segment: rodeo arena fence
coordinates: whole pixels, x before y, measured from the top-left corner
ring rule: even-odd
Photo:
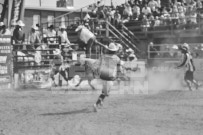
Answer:
[[[49,88],[53,87],[51,83],[50,73],[52,69],[55,54],[54,53],[55,49],[64,50],[62,45],[57,37],[54,38],[56,42],[52,43],[42,44],[35,44],[37,50],[33,51],[30,44],[12,44],[10,36],[4,36],[0,38],[0,70],[1,78],[0,76],[1,89],[11,89],[36,88],[40,89],[45,88]],[[180,61],[182,57],[180,53],[175,47],[180,44],[161,44],[157,45],[153,44],[148,46],[148,58],[146,59],[138,60],[139,69],[135,75],[135,77],[139,83],[138,85],[148,82],[147,87],[154,86],[154,79],[158,76],[159,80],[162,75],[162,82],[165,78],[167,82],[176,78],[180,78],[175,81],[179,81],[183,85],[183,71],[174,69],[174,68]],[[81,55],[85,54],[85,51],[80,51],[77,44],[73,44],[74,50],[68,53],[63,51],[62,52],[63,59],[65,63],[71,63],[76,62],[69,67],[67,77],[72,78],[76,75],[78,75],[85,78],[85,67],[78,64],[78,60]],[[190,49],[194,59],[194,63],[196,68],[196,71],[194,75],[197,80],[203,82],[203,44],[198,43],[194,44],[190,44]],[[96,50],[95,55],[95,59],[99,59],[101,55],[101,51]],[[59,85],[57,85],[62,87],[60,75],[57,80]],[[139,86],[140,89],[144,88],[147,86]]]

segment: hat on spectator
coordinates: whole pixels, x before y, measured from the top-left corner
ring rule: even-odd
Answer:
[[[21,27],[25,26],[25,25],[22,20],[19,20],[17,23],[17,25],[21,26]]]
[[[117,47],[120,49],[123,49],[123,46],[121,44],[117,43]]]
[[[53,29],[54,28],[53,24],[51,24],[47,26],[49,27],[47,28],[52,28]]]
[[[36,25],[32,25],[32,27],[31,28],[35,30],[38,30],[38,27]]]
[[[108,49],[108,50],[113,51],[118,51],[119,48],[114,44],[116,43],[110,43]]]
[[[66,26],[65,25],[61,25],[60,28],[61,29],[66,29]]]
[[[129,57],[131,58],[135,58],[136,57],[135,54],[130,54]]]
[[[0,22],[0,26],[4,26],[5,25],[4,22]]]
[[[85,28],[83,25],[79,25],[76,29],[75,32],[77,32],[82,29]]]
[[[60,49],[55,49],[53,52],[54,55],[60,55],[61,53]]]
[[[130,48],[125,51],[127,52],[134,53],[134,51]]]

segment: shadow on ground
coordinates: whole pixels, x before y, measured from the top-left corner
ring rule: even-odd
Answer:
[[[72,115],[76,114],[89,113],[93,112],[93,111],[87,108],[86,109],[76,110],[68,112],[62,112],[54,113],[50,113],[40,114],[43,116],[49,116],[62,115]]]

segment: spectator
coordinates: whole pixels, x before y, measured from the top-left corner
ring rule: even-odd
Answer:
[[[7,26],[2,22],[0,22],[0,34],[1,36],[6,35],[11,35],[11,31],[5,27]]]
[[[150,0],[149,4],[148,2],[148,7],[150,7],[151,11],[155,11],[155,10],[158,6],[158,5],[157,1],[153,0]]]
[[[159,8],[155,8],[157,9],[153,12],[152,13],[154,17],[158,16],[159,17],[161,15],[160,10]]]
[[[40,36],[38,31],[37,33],[38,27],[35,25],[33,25],[30,32],[28,36],[28,43],[33,44],[41,43],[41,41]]]
[[[54,26],[52,24],[48,26],[48,31],[47,29],[46,37],[48,38],[47,41],[49,43],[54,43],[55,41],[53,40],[55,39],[50,37],[56,37],[56,31],[54,30]]]
[[[15,29],[14,28],[13,36],[13,40],[15,44],[22,44],[25,40],[25,33],[23,31],[23,27],[26,25],[22,22],[24,21],[19,20],[17,23],[17,25]]]
[[[133,15],[131,6],[127,3],[125,5],[124,13],[123,11],[124,18],[128,18],[128,17],[132,18],[132,14]]]
[[[153,27],[155,22],[154,16],[151,14],[149,16],[149,21],[150,27]]]
[[[117,9],[115,15],[114,13],[115,26],[119,26],[118,25],[121,21],[121,15],[120,15],[118,10]]]
[[[159,46],[154,46],[153,42],[150,42],[149,45],[149,52],[150,50],[149,54],[149,58],[154,58],[160,55],[159,52],[160,49]]]
[[[60,38],[61,44],[66,45],[70,45],[70,40],[69,42],[68,36],[66,30],[66,26],[65,25],[61,25],[60,28],[60,29],[57,34]]]
[[[157,0],[157,7],[160,8],[161,8],[161,0]]]
[[[147,16],[151,13],[151,11],[150,7],[146,6],[148,5],[146,3],[145,5],[142,9],[142,13]]]
[[[160,18],[160,26],[164,26],[165,24],[165,19],[164,15],[161,15]]]
[[[199,0],[197,0],[196,5],[197,8],[202,8],[202,2]]]
[[[148,27],[150,26],[150,23],[146,15],[143,15],[142,25],[143,29],[143,31],[148,31]]]
[[[133,19],[138,20],[138,19],[140,15],[140,8],[136,3],[133,7],[132,12],[133,10]]]
[[[155,17],[154,27],[160,26],[160,21],[158,16]]]
[[[171,18],[172,18],[172,22],[174,25],[178,25],[179,23],[179,15],[178,11],[177,6],[174,5],[172,9]]]

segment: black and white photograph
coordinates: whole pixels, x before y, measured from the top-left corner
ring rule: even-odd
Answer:
[[[203,135],[203,130],[203,6],[203,0],[0,0],[0,135]]]

